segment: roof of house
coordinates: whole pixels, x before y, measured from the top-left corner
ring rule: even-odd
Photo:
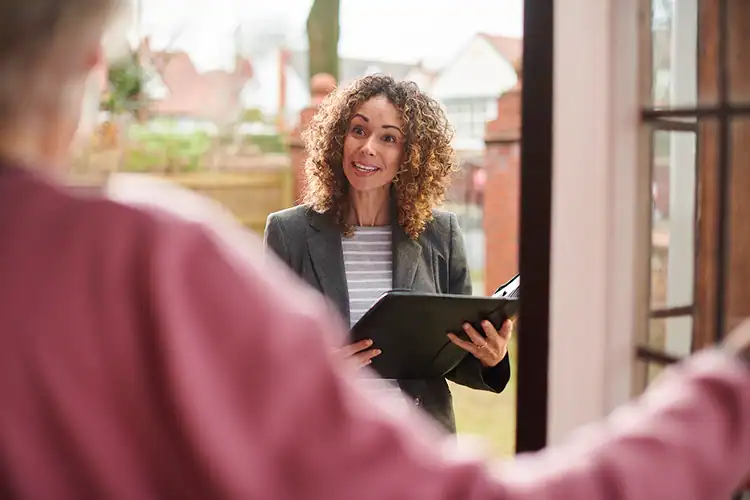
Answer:
[[[181,116],[222,121],[239,110],[239,97],[243,87],[253,75],[252,64],[245,59],[238,57],[233,72],[218,70],[203,72],[197,70],[189,54],[183,51],[168,52],[164,51],[151,51],[146,39],[139,50],[142,63],[152,67],[158,74],[160,81],[169,91],[163,98],[154,100],[151,107],[152,111],[160,115]]]
[[[415,66],[414,64],[400,63],[362,59],[346,58],[343,57],[339,59],[339,83],[345,85],[353,80],[374,72],[382,73],[389,75],[398,80],[403,80],[407,75]],[[306,51],[294,51],[290,53],[290,67],[299,75],[301,79],[309,84],[308,71],[308,55]]]
[[[520,62],[522,56],[523,44],[521,38],[503,36],[486,34],[487,33],[479,33],[478,35],[490,43],[490,44],[497,52],[514,66]]]

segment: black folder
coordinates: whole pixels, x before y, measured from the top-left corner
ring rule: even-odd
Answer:
[[[352,340],[373,339],[373,348],[381,349],[383,353],[373,358],[371,366],[381,377],[389,379],[418,379],[443,377],[458,365],[468,353],[455,345],[446,337],[448,332],[456,333],[460,338],[469,339],[461,326],[466,322],[471,323],[479,333],[483,332],[479,322],[488,319],[498,330],[506,319],[514,317],[518,311],[518,298],[493,296],[488,297],[415,293],[407,291],[392,291],[383,295],[359,320],[351,329]]]

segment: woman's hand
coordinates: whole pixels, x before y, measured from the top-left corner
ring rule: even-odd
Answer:
[[[371,339],[365,339],[343,347],[333,352],[335,355],[343,359],[351,359],[357,367],[363,367],[369,365],[374,357],[375,357],[383,352],[378,349],[369,349],[373,343]]]
[[[448,334],[449,339],[456,345],[475,356],[481,362],[483,366],[488,368],[493,367],[500,363],[507,353],[508,343],[511,337],[512,327],[512,321],[506,320],[498,333],[490,321],[482,321],[482,327],[485,333],[485,338],[481,335],[468,323],[464,324],[464,330],[472,341],[466,341],[461,339],[452,333]]]

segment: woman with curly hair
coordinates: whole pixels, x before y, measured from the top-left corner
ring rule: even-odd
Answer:
[[[413,82],[398,82],[387,76],[375,75],[361,78],[346,88],[333,93],[322,103],[304,136],[308,156],[305,166],[306,180],[302,205],[269,215],[264,242],[300,276],[330,299],[352,326],[382,293],[395,288],[434,293],[471,294],[471,282],[462,238],[455,215],[435,209],[443,201],[456,161],[451,143],[452,131],[439,104],[425,94]],[[483,325],[484,337],[467,324],[465,330],[471,341],[465,341],[450,333],[450,340],[470,353],[446,378],[472,388],[500,393],[511,377],[507,348],[510,328],[507,322],[499,332],[488,322]],[[391,381],[450,432],[456,432],[450,391],[445,378]],[[345,347],[340,352],[366,366],[379,352],[368,339]]]

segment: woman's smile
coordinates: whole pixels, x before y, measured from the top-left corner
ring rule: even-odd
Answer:
[[[358,176],[363,177],[372,175],[380,171],[381,169],[374,165],[356,162],[352,163],[355,174]]]

